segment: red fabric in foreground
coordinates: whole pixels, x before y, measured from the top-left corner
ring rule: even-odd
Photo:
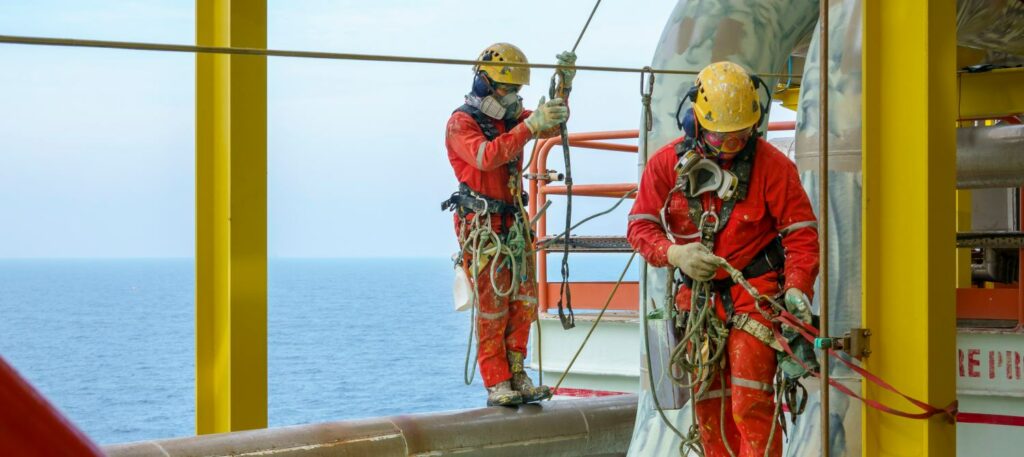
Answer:
[[[104,456],[100,449],[69,421],[9,365],[0,356],[0,428],[0,455],[29,457],[42,456]]]

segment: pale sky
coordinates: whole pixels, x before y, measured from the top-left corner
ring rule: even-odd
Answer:
[[[0,45],[0,257],[192,257],[194,249],[194,56],[190,54]],[[387,257],[448,256],[456,249],[450,214],[439,211],[439,205],[456,187],[443,145],[444,124],[469,88],[472,75],[469,67],[270,58],[268,65],[269,256],[276,257]],[[464,0],[386,1],[269,0],[268,46],[272,48],[473,59],[489,43],[508,40],[522,48],[531,61],[553,63],[555,54],[571,46],[593,4],[589,1],[522,1],[500,4]],[[193,44],[194,0],[6,0],[0,3],[0,34]],[[578,50],[580,64],[640,67],[648,64],[674,2],[649,0],[604,0]],[[640,111],[637,74],[579,73],[572,93],[570,131],[636,129]],[[589,154],[572,162],[577,183],[636,181],[636,156],[612,153]],[[586,234],[623,234],[627,204],[618,212],[579,231]],[[522,91],[529,108],[546,92],[550,71],[534,70],[533,84]],[[613,203],[608,199],[580,199],[573,208],[581,218]]]

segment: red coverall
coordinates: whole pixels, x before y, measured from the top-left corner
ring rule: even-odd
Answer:
[[[446,137],[448,156],[458,181],[467,184],[474,192],[508,203],[515,201],[509,186],[510,173],[507,164],[515,160],[522,167],[524,145],[534,137],[523,121],[532,112],[527,110],[520,115],[518,124],[507,132],[503,121],[493,122],[500,134],[489,142],[480,127],[470,114],[455,112],[448,121]],[[489,263],[478,275],[479,310],[476,323],[479,343],[477,359],[485,386],[491,387],[512,377],[506,351],[514,351],[526,355],[530,326],[536,317],[537,293],[533,258],[524,267],[528,279],[522,282],[518,290],[506,297],[500,297],[495,293],[491,284]],[[508,267],[499,271],[494,283],[506,291],[512,280]],[[503,224],[499,215],[490,215],[492,226],[500,235]],[[560,131],[556,128],[539,135],[544,138],[557,135]],[[454,216],[456,233],[461,230],[461,222],[458,214]],[[473,258],[466,254],[466,265],[471,264]],[[507,217],[505,227],[510,223],[512,217]]]
[[[741,270],[780,233],[785,251],[784,289],[797,288],[810,297],[819,266],[819,249],[815,217],[808,198],[801,185],[795,164],[768,142],[759,138],[754,157],[748,194],[745,199],[736,203],[731,216],[715,238],[714,253]],[[740,457],[764,455],[774,411],[773,378],[776,371],[776,355],[774,350],[747,332],[731,329],[728,339],[724,389],[716,379],[706,395],[697,399],[696,410],[707,457],[729,456],[722,442],[720,427],[722,397],[730,397],[725,406],[725,432],[730,448]],[[679,192],[668,193],[676,182],[675,166],[677,161],[674,145],[684,139],[679,138],[656,152],[646,166],[635,202],[630,213],[627,236],[631,245],[654,267],[668,267],[667,250],[673,244],[699,242],[696,225],[689,218],[687,199]],[[736,314],[747,314],[761,323],[768,324],[756,309],[754,300],[737,284],[730,289]],[[780,292],[777,272],[771,272],[749,280],[760,293],[772,296]],[[690,291],[684,284],[676,297],[676,306],[683,311],[690,307]],[[702,195],[704,208],[721,209],[722,201],[711,192]],[[770,455],[781,456],[781,432],[776,430]],[[718,316],[725,320],[725,309],[716,293],[714,299]],[[669,233],[662,226],[660,215],[666,199],[670,199],[665,215]],[[720,268],[714,279],[722,279],[729,276]],[[728,170],[732,163],[726,162],[721,165]]]

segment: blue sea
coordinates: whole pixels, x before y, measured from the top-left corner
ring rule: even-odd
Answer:
[[[0,260],[0,354],[96,442],[103,444],[194,435],[195,396],[194,269],[193,259],[124,260]],[[409,413],[482,407],[485,392],[477,375],[472,386],[463,384],[463,369],[468,333],[468,314],[451,311],[451,263],[446,258],[427,259],[272,259],[269,263],[268,298],[268,425],[278,426]],[[615,280],[625,263],[626,256],[613,255],[574,262],[573,280]],[[558,270],[556,258],[549,269],[552,279]],[[627,278],[636,280],[635,267]]]

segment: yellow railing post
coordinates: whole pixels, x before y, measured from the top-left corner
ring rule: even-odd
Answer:
[[[266,57],[256,56],[196,54],[196,432],[200,434],[259,428],[267,426],[267,359],[266,118]],[[197,45],[266,48],[266,0],[196,0]]]
[[[972,192],[968,189],[956,190],[956,226],[957,232],[970,232],[972,224]],[[968,288],[972,286],[971,252],[971,248],[956,248],[956,284],[957,288]]]
[[[955,0],[866,0],[864,7],[863,80],[863,178],[864,188],[863,273],[863,322],[871,331],[871,355],[866,360],[867,368],[910,395],[942,408],[955,399],[955,231],[956,63]],[[863,408],[862,449],[865,456],[911,455],[924,456],[955,456],[955,426],[939,415],[928,420],[909,420]],[[864,386],[866,397],[912,410],[914,406],[874,386]]]

